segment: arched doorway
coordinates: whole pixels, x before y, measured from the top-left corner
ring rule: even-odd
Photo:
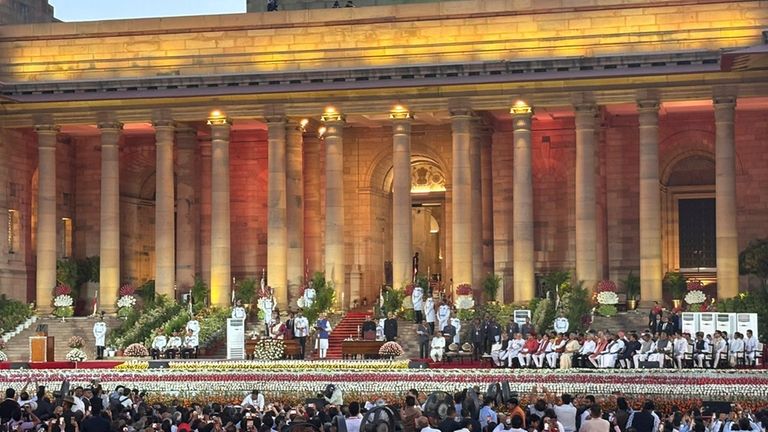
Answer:
[[[678,271],[689,277],[694,277],[706,283],[714,282],[716,277],[715,160],[709,152],[693,152],[681,155],[669,163],[662,176],[662,216],[665,270],[670,271]]]

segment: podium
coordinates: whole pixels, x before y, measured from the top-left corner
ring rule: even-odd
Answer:
[[[55,345],[53,336],[32,336],[29,338],[30,358],[30,362],[49,362],[54,361],[54,351]]]

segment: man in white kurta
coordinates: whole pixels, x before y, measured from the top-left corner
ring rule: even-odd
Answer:
[[[310,308],[313,303],[315,299],[316,295],[316,291],[313,287],[313,286],[312,282],[310,282],[308,287],[304,290],[303,301],[303,308]]]
[[[435,362],[442,361],[446,344],[445,339],[442,334],[438,333],[432,338],[431,345],[430,355],[431,359]]]
[[[267,336],[270,336],[270,330],[272,322],[274,303],[274,301],[271,295],[271,288],[270,291],[270,295],[262,299],[261,303],[262,311],[264,315],[263,322],[264,320],[265,331]]]
[[[420,286],[415,286],[412,293],[411,298],[413,306],[415,317],[415,323],[420,324],[423,318],[423,290]]]
[[[246,312],[245,308],[244,308],[241,300],[237,300],[237,301],[231,312],[231,318],[234,319],[243,320],[243,322],[246,318]]]
[[[744,350],[748,365],[752,365],[755,360],[758,342],[756,337],[754,337],[752,329],[746,331],[746,337],[744,343]]]
[[[448,323],[450,316],[451,310],[447,303],[444,302],[439,306],[437,315],[439,332],[442,332]]]
[[[96,354],[96,359],[99,360],[103,359],[104,354],[107,329],[107,325],[103,320],[103,318],[99,318],[99,319],[94,325],[93,330],[93,334],[95,338],[95,343],[97,355]]]

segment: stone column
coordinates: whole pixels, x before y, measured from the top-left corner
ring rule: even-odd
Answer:
[[[208,123],[211,127],[211,262],[210,266],[211,280],[210,288],[212,306],[226,307],[231,303],[231,299],[230,220],[230,184],[229,161],[229,142],[231,123],[229,119],[217,113],[209,118]]]
[[[576,104],[575,109],[576,137],[576,177],[575,181],[576,233],[576,274],[577,280],[584,281],[585,287],[590,290],[594,289],[598,281],[597,268],[597,232],[596,209],[596,187],[595,172],[596,162],[595,151],[596,107],[591,104]]]
[[[176,241],[176,282],[183,292],[192,287],[196,272],[197,253],[196,242],[199,231],[198,217],[199,213],[195,187],[197,172],[197,160],[196,156],[197,142],[197,130],[191,127],[183,127],[176,130],[177,155],[176,162],[176,228],[177,232]]]
[[[413,280],[412,245],[411,179],[411,128],[412,118],[411,113],[405,110],[394,110],[389,114],[392,120],[393,140],[393,211],[392,250],[393,288],[400,289]]]
[[[53,292],[57,282],[56,273],[57,250],[56,189],[56,146],[59,127],[54,125],[37,125],[35,129],[38,139],[38,211],[36,249],[36,300],[38,312],[50,312],[53,308],[52,302]]]
[[[199,245],[201,277],[207,286],[211,286],[210,266],[211,262],[211,213],[212,215],[211,200],[212,195],[211,188],[212,181],[211,176],[212,163],[211,160],[211,137],[201,137],[199,141],[200,149],[200,188],[199,193],[200,205],[199,210],[200,232]]]
[[[336,293],[336,306],[340,307],[349,301],[345,288],[344,221],[343,128],[345,123],[344,116],[334,110],[328,110],[321,116],[327,130],[324,135],[325,147],[325,189],[326,193],[325,206],[325,277],[327,281],[332,282]]]
[[[532,171],[532,149],[531,136],[532,108],[524,103],[518,103],[510,110],[513,117],[513,139],[514,143],[513,168],[513,269],[514,301],[519,302],[532,300],[535,294],[534,255],[534,225]]]
[[[514,165],[513,152],[506,138],[508,134],[497,131],[492,134],[491,145],[491,167],[494,174],[492,178],[493,246],[493,272],[501,277],[499,289],[495,300],[501,303],[512,301],[511,295],[504,294],[513,287],[512,268],[513,261],[511,248],[512,228],[512,206],[513,198],[512,194],[513,182],[509,173],[509,167]]]
[[[305,261],[304,256],[304,189],[303,166],[303,136],[304,130],[302,124],[291,120],[287,122],[286,153],[287,175],[286,189],[287,201],[286,205],[287,239],[288,244],[287,259],[287,277],[289,304],[294,306],[299,295],[304,276]]]
[[[171,121],[162,120],[153,122],[156,138],[156,183],[155,206],[155,279],[156,294],[165,295],[170,299],[174,299],[175,277],[175,215],[173,155],[175,124]]]
[[[662,301],[662,264],[661,231],[661,205],[659,171],[659,139],[658,116],[659,104],[657,100],[642,100],[638,102],[639,124],[639,175],[640,183],[639,191],[640,263],[641,297],[644,305],[652,305],[652,301]]]
[[[738,252],[736,214],[736,189],[735,178],[736,172],[734,126],[736,99],[732,97],[715,97],[714,102],[716,133],[715,153],[716,159],[716,254],[718,297],[723,298],[735,297],[739,292]]]
[[[483,130],[485,126],[480,118],[475,118],[472,123],[470,151],[470,178],[471,184],[470,188],[471,208],[471,235],[472,241],[471,245],[472,263],[472,284],[473,290],[477,299],[481,299],[483,295],[482,287],[483,269],[483,213],[482,190],[481,159],[481,155],[484,135]]]
[[[267,118],[268,136],[268,227],[267,283],[274,291],[277,304],[284,311],[288,307],[287,278],[287,237],[286,214],[286,121],[283,116]]]
[[[123,124],[119,122],[104,122],[98,124],[101,133],[100,216],[100,233],[99,306],[100,310],[111,313],[116,311],[120,284],[120,210],[119,175],[119,143],[122,132]]]
[[[451,244],[452,254],[452,277],[454,290],[459,284],[472,283],[473,279],[472,274],[472,244],[471,207],[472,203],[471,190],[471,153],[470,149],[471,143],[470,130],[471,112],[466,109],[456,109],[451,112],[452,128],[452,155],[451,204],[452,226]]]

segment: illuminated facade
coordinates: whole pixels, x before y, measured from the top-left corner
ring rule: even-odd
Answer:
[[[386,278],[399,287],[410,281],[412,253],[421,253],[420,273],[436,275],[446,284],[479,283],[489,271],[503,275],[502,301],[520,301],[536,296],[537,275],[556,269],[570,269],[590,287],[603,278],[618,280],[631,271],[641,275],[643,301],[662,299],[662,274],[677,270],[718,282],[718,296],[731,297],[750,283],[738,274],[738,253],[752,239],[768,236],[768,57],[764,32],[768,25],[766,2],[609,0],[543,1],[472,0],[407,5],[7,27],[2,29],[0,52],[10,61],[2,66],[0,158],[0,221],[9,231],[0,242],[0,282],[5,293],[50,307],[56,258],[100,256],[100,304],[112,311],[120,283],[156,279],[157,292],[174,296],[186,291],[197,273],[211,283],[213,303],[227,304],[233,278],[258,277],[265,271],[281,305],[294,304],[306,270],[322,270],[335,284],[343,307],[376,295]]]

